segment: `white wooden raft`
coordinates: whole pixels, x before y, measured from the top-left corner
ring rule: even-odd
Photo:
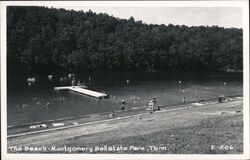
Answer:
[[[72,91],[86,95],[97,98],[103,98],[107,97],[107,94],[94,91],[84,88],[84,86],[65,86],[63,87],[54,87],[54,90],[68,90]]]

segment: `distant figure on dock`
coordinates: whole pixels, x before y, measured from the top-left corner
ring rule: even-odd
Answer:
[[[74,76],[71,82],[72,86],[73,88],[76,84],[76,83]]]
[[[125,100],[122,100],[122,105],[121,110],[125,110]]]
[[[72,74],[68,74],[68,78],[71,79],[72,78]]]
[[[91,84],[91,77],[89,77],[89,84]]]
[[[126,80],[126,83],[129,84],[131,82],[128,80]]]
[[[82,84],[80,80],[77,81],[77,86],[81,86]]]
[[[181,84],[183,82],[179,80],[179,84]]]
[[[225,85],[227,85],[227,82],[222,83]]]

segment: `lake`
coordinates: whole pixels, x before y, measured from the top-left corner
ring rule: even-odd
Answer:
[[[76,74],[76,80],[80,79],[83,82],[91,89],[107,93],[109,98],[99,100],[94,98],[71,92],[62,92],[54,91],[53,87],[66,85],[70,85],[70,80],[62,81],[58,80],[62,77],[67,77],[69,74],[53,74],[52,80],[49,80],[47,74],[39,74],[35,75],[37,81],[33,84],[29,86],[26,80],[28,75],[21,75],[17,73],[8,73],[7,84],[7,116],[8,126],[26,123],[76,116],[106,112],[110,112],[113,110],[120,110],[122,104],[122,100],[125,100],[127,108],[143,107],[146,108],[150,100],[155,96],[159,105],[169,106],[182,103],[184,96],[187,102],[191,102],[197,99],[205,99],[214,98],[223,95],[243,95],[243,73],[80,73]]]

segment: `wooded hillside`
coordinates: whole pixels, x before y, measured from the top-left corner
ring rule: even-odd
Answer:
[[[204,26],[196,27],[191,27],[175,25],[160,25],[146,24],[141,21],[135,21],[133,17],[127,20],[113,17],[106,14],[97,14],[89,10],[88,12],[48,8],[42,7],[17,7],[11,6],[7,8],[7,47],[8,69],[19,71],[77,71],[144,71],[149,72],[160,71],[191,70],[214,71],[230,69],[237,70],[242,70],[243,65],[242,38],[242,29],[231,28],[227,29],[215,26],[211,27]]]

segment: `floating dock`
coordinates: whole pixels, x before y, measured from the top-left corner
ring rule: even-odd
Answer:
[[[75,92],[89,96],[100,99],[100,98],[104,98],[108,96],[107,94],[98,92],[97,91],[93,91],[85,88],[87,87],[85,86],[65,86],[63,87],[54,87],[54,90],[67,90]]]

